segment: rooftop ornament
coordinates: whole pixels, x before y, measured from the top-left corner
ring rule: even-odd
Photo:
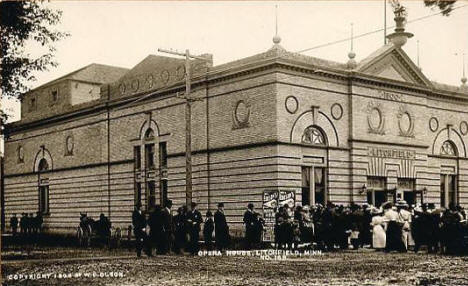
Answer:
[[[397,1],[391,1],[392,6],[394,7],[394,11],[395,17],[394,19],[396,24],[395,32],[391,34],[390,34],[386,37],[391,41],[395,47],[401,48],[407,41],[407,39],[413,37],[412,33],[405,32],[405,28],[406,20],[407,15],[406,8],[403,6]]]

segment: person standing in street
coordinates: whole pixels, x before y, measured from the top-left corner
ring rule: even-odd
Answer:
[[[189,251],[192,255],[196,255],[198,253],[199,249],[199,235],[201,228],[200,226],[202,222],[202,217],[201,213],[197,210],[197,203],[193,202],[191,204],[191,210],[188,212],[187,217],[187,223],[189,230],[190,238],[189,247]]]
[[[10,219],[10,226],[12,231],[12,235],[15,236],[17,235],[18,221],[18,217],[17,219],[16,212]]]
[[[187,234],[186,219],[186,215],[187,211],[185,206],[177,208],[177,215],[175,215],[173,219],[174,237],[173,252],[177,254],[179,254],[185,249],[187,240],[186,239]]]
[[[141,210],[141,205],[139,202],[135,207],[135,208],[132,214],[132,221],[133,229],[135,237],[136,245],[137,257],[141,257],[141,253],[144,246],[147,241],[146,236],[145,229],[146,231],[146,219],[144,215]]]
[[[206,249],[208,251],[212,250],[213,246],[213,233],[215,226],[214,227],[213,215],[211,211],[207,211],[206,214],[206,218],[204,223],[203,232]]]
[[[247,209],[244,214],[243,221],[245,225],[245,239],[246,249],[251,249],[252,246],[255,241],[255,236],[256,218],[254,210],[254,205],[251,203],[249,203]]]
[[[172,243],[173,231],[173,226],[171,210],[172,206],[172,201],[168,199],[165,203],[165,208],[162,210],[161,215],[163,229],[162,230],[162,234],[160,248],[159,250],[160,254],[166,254],[170,251]]]
[[[229,226],[228,226],[224,212],[224,206],[223,202],[218,204],[218,209],[215,213],[214,217],[215,229],[215,241],[217,249],[221,251],[229,246],[230,241]]]

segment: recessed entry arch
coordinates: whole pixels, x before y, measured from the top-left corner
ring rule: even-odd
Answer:
[[[440,155],[440,151],[442,148],[444,143],[448,141],[452,143],[456,148],[459,157],[467,157],[466,147],[462,137],[454,128],[446,127],[438,132],[433,142],[432,149],[432,155]]]
[[[316,126],[320,128],[326,136],[327,140],[327,145],[336,147],[339,146],[339,139],[337,131],[334,125],[328,116],[319,110],[314,123],[313,111],[309,110],[299,115],[295,121],[291,130],[290,135],[290,142],[295,143],[301,143],[304,132],[309,126]]]

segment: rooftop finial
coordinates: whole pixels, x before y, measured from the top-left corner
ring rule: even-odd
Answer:
[[[463,77],[461,78],[462,86],[466,86],[467,79],[465,73],[465,54],[464,52],[462,56],[463,58]]]
[[[419,40],[417,40],[417,65],[420,70],[421,70],[420,61],[420,51],[419,44]]]
[[[276,45],[280,43],[281,41],[281,39],[279,35],[278,34],[278,5],[275,5],[275,36],[273,38],[273,43]]]
[[[402,47],[407,41],[407,39],[412,37],[414,35],[411,33],[405,32],[405,27],[406,19],[407,15],[406,8],[400,4],[398,0],[392,0],[390,1],[394,9],[395,20],[396,24],[395,32],[387,36],[388,39],[397,47]]]
[[[354,58],[355,58],[356,55],[354,51],[353,50],[353,23],[351,23],[351,34],[350,41],[351,39],[350,46],[351,44],[350,51],[348,54],[349,59],[347,65],[349,69],[353,69],[356,68],[357,64]]]

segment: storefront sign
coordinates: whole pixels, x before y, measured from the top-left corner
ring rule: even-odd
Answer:
[[[407,159],[414,160],[416,156],[416,155],[415,151],[409,150],[388,149],[380,148],[369,147],[368,154],[371,157],[389,158],[402,159]]]

